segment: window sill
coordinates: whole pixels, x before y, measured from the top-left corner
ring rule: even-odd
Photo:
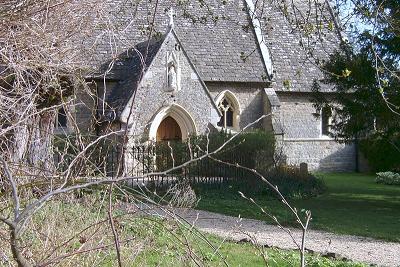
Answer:
[[[218,131],[222,131],[222,130],[226,131],[231,134],[235,134],[239,132],[240,130],[237,129],[233,127],[227,127],[227,128],[219,126],[215,126]]]
[[[314,138],[284,138],[283,141],[292,142],[309,142],[328,141],[335,141],[335,139],[330,137],[316,137]]]
[[[334,138],[328,135],[322,135],[321,134],[320,139],[325,140],[336,140]]]

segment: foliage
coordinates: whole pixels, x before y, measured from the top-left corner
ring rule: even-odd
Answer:
[[[384,171],[389,170],[400,171],[400,151],[395,147],[400,147],[400,139],[396,140],[383,138],[375,137],[377,138],[367,138],[359,141],[361,151],[362,151],[364,156],[368,159],[369,166],[376,171]]]
[[[84,49],[77,48],[77,40],[93,31],[94,26],[100,24],[105,15],[104,4],[94,0],[58,3],[40,0],[34,1],[1,1],[0,8],[0,33],[1,37],[0,56],[0,121],[3,129],[0,140],[5,146],[0,147],[1,152],[5,157],[29,170],[31,176],[36,175],[34,171],[47,175],[54,175],[54,170],[51,145],[55,126],[57,111],[62,107],[71,106],[75,93],[79,92],[92,93],[84,74],[93,69],[90,62],[84,54]],[[66,111],[68,119],[73,120],[72,112]]]
[[[399,68],[400,52],[399,48],[400,38],[400,2],[395,0],[384,1],[378,0],[374,1],[358,0],[346,8],[353,6],[353,10],[347,10],[357,18],[358,23],[364,25],[364,31],[354,32],[353,37],[353,44],[343,42],[339,49],[323,64],[324,74],[324,79],[315,82],[313,87],[315,107],[319,110],[326,107],[332,109],[333,115],[331,129],[331,135],[341,141],[351,141],[355,139],[366,140],[366,142],[377,142],[386,146],[392,145],[391,153],[396,153],[400,156],[400,89]],[[377,145],[374,152],[367,146],[361,147],[371,165],[377,168],[381,161],[374,156],[383,152]],[[334,85],[337,93],[328,95],[323,93],[325,85]],[[388,161],[384,165],[390,165]]]
[[[201,168],[201,174],[215,176],[230,176],[235,179],[228,180],[222,187],[230,187],[242,192],[255,192],[264,194],[268,197],[276,197],[276,194],[256,175],[250,171],[236,166],[237,164],[244,167],[257,170],[262,175],[268,178],[271,183],[276,185],[284,196],[291,198],[295,197],[302,198],[315,196],[323,192],[325,188],[322,180],[310,174],[306,175],[301,174],[298,168],[291,166],[279,166],[274,162],[275,144],[275,140],[272,134],[257,129],[256,131],[246,132],[240,135],[214,157],[218,160],[232,164],[221,167],[221,163],[208,159],[207,160],[206,168]],[[233,135],[223,132],[217,132],[206,136],[199,136],[190,140],[192,147],[199,147],[203,152],[208,143],[211,151],[218,148]],[[209,186],[196,185],[197,188],[206,188]],[[179,148],[175,150],[180,152],[184,150]],[[187,144],[178,144],[181,146],[187,146]]]
[[[300,199],[296,198],[289,200],[294,207],[301,207],[312,210],[312,223],[310,227],[314,229],[324,230],[340,234],[356,235],[400,242],[400,229],[396,223],[400,217],[400,187],[376,184],[374,175],[370,175],[351,173],[341,173],[339,174],[323,174],[325,184],[327,189],[325,193],[314,198]],[[237,188],[228,188],[224,190],[208,188],[203,190],[198,189],[196,193],[200,200],[196,208],[229,215],[255,219],[264,220],[269,223],[273,223],[255,206],[249,208],[249,203],[238,194]],[[249,192],[245,195],[251,198],[267,211],[272,211],[283,225],[296,226],[295,219],[280,201],[266,197],[264,193]]]
[[[216,159],[234,165],[238,164],[250,168],[257,168],[262,167],[267,168],[273,166],[273,159],[275,148],[275,140],[273,134],[259,130],[241,133],[227,145],[218,153],[212,157]],[[175,166],[190,160],[191,156],[200,156],[205,154],[208,146],[208,151],[213,151],[217,149],[233,135],[225,132],[215,132],[208,135],[193,136],[185,142],[163,142],[155,144],[154,148],[156,152],[156,163],[158,171],[166,170],[171,167],[174,162]],[[190,172],[205,176],[209,175],[214,176],[230,176],[227,172],[236,173],[236,167],[221,163],[209,158],[206,158],[201,161],[189,166]],[[206,167],[199,168],[201,166],[208,166]]]
[[[298,168],[291,166],[279,166],[279,167],[266,170],[259,170],[257,171],[275,186],[277,186],[279,190],[285,198],[292,199],[297,199],[315,197],[325,192],[326,188],[325,184],[322,178],[310,174],[306,175],[301,174]],[[266,199],[275,199],[279,197],[270,187],[257,176],[253,173],[246,171],[244,171],[238,179],[228,181],[219,188],[220,191],[224,191],[223,188],[230,187],[229,191],[237,192],[239,191],[248,194],[253,195],[253,194],[261,196]],[[205,190],[210,186],[198,184],[194,188],[201,191]]]
[[[117,163],[121,161],[120,157],[122,147],[119,142],[111,137],[97,140],[98,137],[93,135],[84,135],[65,135],[55,136],[53,144],[56,162],[56,167],[58,171],[65,171],[73,160],[77,160],[72,169],[75,175],[91,177],[97,175],[103,175],[110,176],[115,175],[117,171],[116,169]],[[83,147],[89,147],[83,151]],[[89,145],[95,143],[91,146]]]
[[[375,180],[378,183],[380,183],[388,185],[400,185],[400,175],[399,173],[387,172],[380,172],[376,174],[377,176]]]
[[[271,133],[260,130],[252,130],[254,131],[244,132],[238,136],[219,153],[216,156],[218,159],[232,163],[238,163],[249,168],[256,168],[262,165],[273,165],[273,158],[275,151],[275,139],[273,134]],[[221,131],[210,134],[208,138],[210,150],[214,150],[221,146],[225,142],[232,137],[232,134]],[[207,136],[199,136],[193,143],[204,149],[207,144]],[[232,162],[232,155],[240,155],[241,157],[240,162]]]
[[[291,166],[280,166],[266,173],[265,177],[268,177],[269,181],[273,184],[278,187],[281,192],[285,197],[294,198],[306,198],[315,197],[321,194],[326,191],[326,187],[323,179],[312,174],[302,174],[297,167]],[[273,195],[273,191],[269,194]],[[270,188],[266,190],[271,191]]]

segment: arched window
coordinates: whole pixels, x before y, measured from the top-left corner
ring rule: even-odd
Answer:
[[[229,103],[228,99],[224,98],[222,102],[220,103],[219,108],[222,114],[222,116],[220,120],[217,125],[224,128],[233,127],[234,125],[234,118],[233,120],[234,114],[234,108],[230,102]]]
[[[234,95],[234,94],[229,91],[223,91],[217,98],[217,104],[222,116],[220,120],[217,124],[217,126],[230,129],[239,130],[239,122],[240,110],[239,103]]]

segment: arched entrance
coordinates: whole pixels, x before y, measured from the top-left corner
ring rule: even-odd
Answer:
[[[176,121],[175,119],[170,116],[168,116],[161,122],[157,130],[156,140],[157,142],[164,141],[181,141],[182,139],[182,133],[179,125]]]
[[[165,139],[180,140],[185,140],[191,135],[196,135],[197,131],[196,126],[192,117],[184,108],[176,104],[172,104],[171,106],[165,107],[158,111],[157,113],[153,118],[150,124],[149,133],[149,140],[153,141],[157,141]]]

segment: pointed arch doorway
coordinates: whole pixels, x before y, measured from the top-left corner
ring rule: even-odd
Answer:
[[[197,131],[196,126],[192,117],[184,108],[176,104],[172,104],[171,106],[165,107],[158,111],[151,121],[149,131],[149,137],[148,135],[150,141],[169,140],[179,140],[184,141],[191,135],[197,135]]]
[[[156,139],[157,142],[166,141],[182,141],[182,132],[179,125],[176,121],[175,119],[170,116],[167,116],[160,124],[157,130]]]

